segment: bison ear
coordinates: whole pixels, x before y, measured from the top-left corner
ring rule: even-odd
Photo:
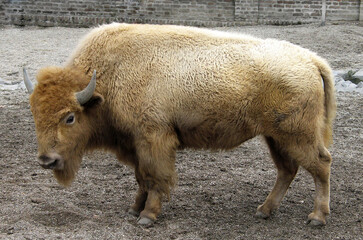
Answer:
[[[104,102],[104,100],[103,96],[97,93],[94,93],[92,97],[86,102],[83,104],[81,105],[86,109],[90,109],[94,108],[98,106]]]

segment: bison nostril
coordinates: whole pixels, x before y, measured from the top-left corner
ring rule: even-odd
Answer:
[[[49,157],[45,155],[41,155],[40,157],[39,155],[39,160],[42,160],[40,161],[45,163],[49,161],[51,159]]]
[[[57,159],[55,160],[46,166],[50,169],[53,169],[57,166],[58,160]]]
[[[59,162],[59,160],[58,159],[54,159],[46,155],[43,155],[39,156],[39,163],[43,168],[48,169],[52,169],[56,168]]]

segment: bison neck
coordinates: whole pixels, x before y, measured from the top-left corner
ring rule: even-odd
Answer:
[[[134,142],[132,134],[126,131],[118,129],[111,125],[109,121],[103,121],[103,124],[98,123],[95,131],[90,138],[86,149],[90,151],[98,149],[108,151],[115,153],[119,160],[126,164],[134,166],[136,159],[134,159],[135,153]],[[105,115],[100,114],[104,117]]]

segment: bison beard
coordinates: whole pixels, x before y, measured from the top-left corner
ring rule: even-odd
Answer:
[[[70,161],[65,161],[64,165],[64,169],[60,170],[53,170],[53,173],[56,179],[61,185],[66,186],[64,187],[70,186],[76,175],[80,167],[81,162],[81,158],[77,158]]]

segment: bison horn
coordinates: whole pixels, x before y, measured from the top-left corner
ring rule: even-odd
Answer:
[[[86,88],[79,92],[78,92],[75,94],[76,98],[80,105],[82,105],[89,101],[91,97],[92,97],[96,87],[96,70],[94,70],[93,75],[90,82],[89,83]]]
[[[24,82],[29,94],[31,94],[33,92],[34,88],[33,84],[32,83],[29,78],[29,77],[25,68],[23,68],[23,70]]]

